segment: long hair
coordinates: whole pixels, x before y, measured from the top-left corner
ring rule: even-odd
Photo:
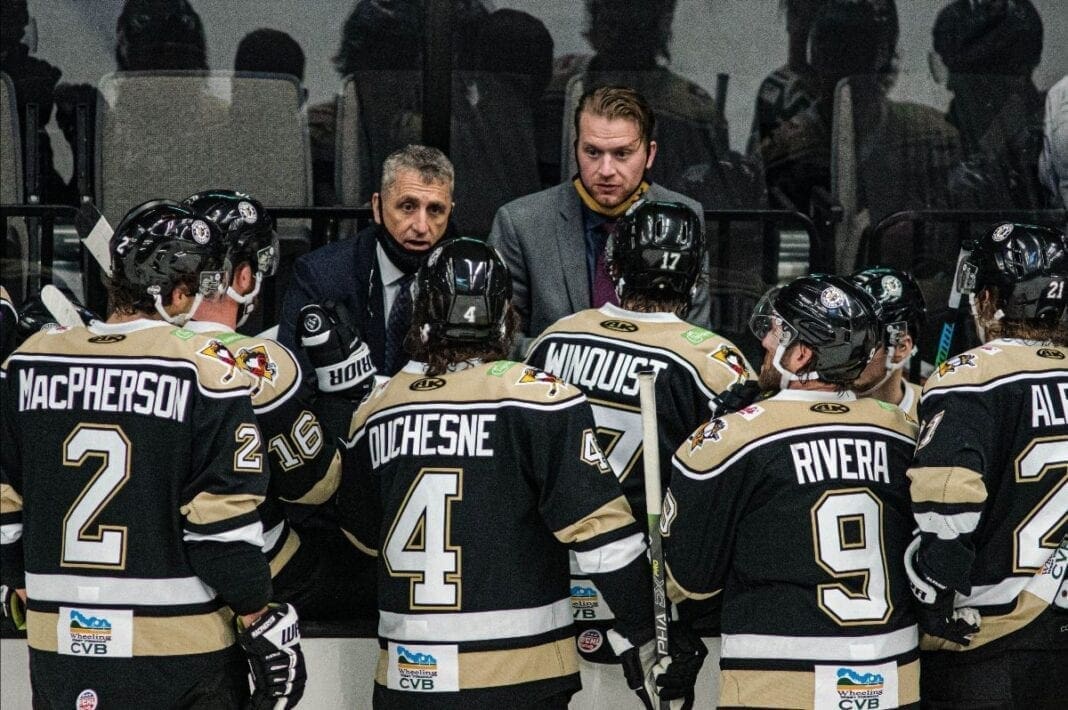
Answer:
[[[504,332],[496,340],[484,342],[456,342],[445,340],[437,336],[428,334],[424,341],[423,326],[428,320],[427,315],[426,298],[418,298],[414,307],[411,327],[406,335],[404,343],[405,350],[417,361],[426,363],[428,367],[427,372],[428,376],[436,376],[446,373],[450,365],[474,359],[490,362],[508,358],[511,353],[519,323],[519,317],[513,306],[509,303],[504,321]]]

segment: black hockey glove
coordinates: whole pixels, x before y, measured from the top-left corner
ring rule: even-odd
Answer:
[[[295,609],[289,604],[271,604],[266,612],[245,630],[239,618],[235,617],[238,642],[247,655],[254,689],[249,706],[252,710],[281,710],[295,707],[303,695],[307,677],[304,658],[300,644],[299,620]]]
[[[711,403],[712,417],[714,419],[747,407],[758,399],[761,393],[758,383],[754,381],[748,380],[744,382],[734,384],[726,390],[714,396]]]
[[[921,537],[917,536],[906,551],[905,564],[911,590],[919,603],[915,607],[919,627],[926,633],[968,647],[972,637],[980,630],[981,616],[976,609],[967,607],[955,608],[956,589],[939,581],[925,562],[920,544]],[[974,553],[965,565],[970,568]]]
[[[296,331],[297,338],[315,369],[318,387],[321,392],[339,395],[358,402],[369,392],[374,383],[376,368],[371,359],[369,348],[360,338],[344,306],[330,302],[322,304],[307,304],[300,310]]]
[[[657,710],[660,700],[670,701],[670,707],[674,710],[688,710],[694,706],[694,688],[707,651],[703,642],[687,625],[672,621],[669,633],[669,656],[657,660],[654,640],[639,647],[632,646],[619,654],[627,684],[636,694],[648,710]]]
[[[26,611],[25,604],[15,588],[5,584],[0,585],[0,614],[2,618],[16,630],[25,630],[26,626]]]
[[[87,325],[94,320],[99,320],[98,316],[55,288],[48,288],[40,293],[26,300],[18,310],[17,337],[19,345],[37,332],[62,325],[70,326]]]

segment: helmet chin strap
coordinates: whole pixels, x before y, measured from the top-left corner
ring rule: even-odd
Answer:
[[[204,296],[198,292],[194,297],[192,305],[187,312],[172,315],[167,313],[162,303],[162,299],[161,295],[157,294],[153,297],[156,311],[165,321],[178,326],[184,326],[188,321],[192,319],[203,300]]]
[[[780,374],[780,389],[784,390],[788,389],[791,382],[806,382],[818,379],[818,373],[812,372],[800,376],[787,370],[782,363],[782,358],[789,344],[785,343],[780,340],[775,352],[773,359],[773,365]]]
[[[888,347],[886,353],[884,364],[884,375],[875,385],[859,393],[859,396],[868,396],[872,394],[884,385],[892,376],[893,372],[904,368],[909,362],[911,358],[916,352],[918,348],[914,347],[907,357],[903,358],[900,362],[894,363],[893,358],[894,350]]]
[[[237,327],[241,327],[248,319],[255,309],[254,301],[261,289],[263,277],[262,272],[257,271],[255,275],[254,288],[249,294],[243,295],[238,292],[234,289],[232,284],[226,288],[226,295],[236,302],[241,306],[237,323]]]

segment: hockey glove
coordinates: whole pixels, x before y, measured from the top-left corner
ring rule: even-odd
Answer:
[[[289,604],[271,604],[266,612],[249,627],[244,629],[239,617],[235,617],[238,642],[247,655],[254,689],[250,703],[251,710],[281,710],[295,707],[303,695],[307,677],[304,658],[300,644],[299,621],[295,609]]]
[[[18,310],[17,339],[20,344],[37,332],[61,326],[73,327],[88,324],[94,320],[100,320],[95,314],[71,299],[54,287],[48,287],[40,293],[26,300]]]
[[[16,629],[20,631],[26,629],[26,610],[25,603],[22,597],[15,588],[5,584],[0,586],[0,613],[4,619]]]
[[[321,392],[340,395],[358,402],[366,395],[373,385],[376,368],[372,361],[368,346],[360,339],[346,309],[340,304],[328,302],[322,304],[307,304],[300,310],[297,327],[297,338],[315,369],[318,387]]]
[[[707,650],[702,641],[687,628],[673,622],[669,635],[670,655],[657,660],[655,649],[655,640],[638,647],[631,646],[618,655],[628,684],[648,710],[656,710],[661,700],[668,701],[673,710],[688,710],[694,706],[694,687]],[[609,632],[610,641],[614,632]]]
[[[733,384],[726,390],[713,396],[710,406],[713,419],[747,407],[759,399],[761,392],[758,383],[754,381],[748,380],[747,381]]]
[[[920,545],[921,538],[917,536],[906,551],[905,566],[911,589],[918,602],[916,609],[917,623],[925,633],[965,646],[970,644],[972,638],[980,629],[981,617],[976,609],[967,607],[955,608],[956,589],[940,582],[930,570],[924,559]],[[969,568],[972,560],[967,560]]]

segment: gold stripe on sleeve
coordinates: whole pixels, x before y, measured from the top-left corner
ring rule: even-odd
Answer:
[[[311,489],[302,496],[288,502],[310,505],[320,505],[326,503],[336,492],[340,484],[341,472],[341,462],[340,451],[335,453],[325,474]]]
[[[364,554],[373,557],[378,557],[378,551],[364,544],[348,531],[342,528],[341,531],[354,547]]]
[[[589,540],[599,535],[619,529],[635,522],[630,506],[625,497],[621,495],[592,512],[588,514],[578,521],[555,532],[554,536],[562,543],[567,544]]]
[[[0,483],[0,514],[17,513],[23,509],[23,499],[14,489],[11,485],[4,483]]]
[[[970,469],[961,467],[924,467],[911,469],[906,473],[910,481],[910,494],[913,502],[928,502],[958,504],[982,504],[987,498],[987,490],[980,474]]]
[[[230,519],[255,511],[258,505],[264,500],[264,496],[248,494],[218,494],[207,492],[201,492],[185,505],[181,506],[180,511],[191,523],[201,525],[211,524]]]
[[[966,647],[948,640],[924,634],[921,636],[920,649],[925,650],[970,651],[1025,627],[1049,607],[1049,603],[1028,591],[1023,591],[1017,599],[1016,605],[1012,611],[1002,615],[982,617],[980,629],[972,638],[971,643]]]
[[[720,593],[722,589],[716,590],[709,593],[698,593],[687,590],[680,585],[674,577],[672,573],[669,565],[665,562],[665,568],[667,576],[667,591],[669,599],[674,603],[678,603],[686,599],[703,600],[709,599]]]
[[[274,579],[284,567],[293,557],[299,548],[301,543],[300,538],[296,531],[290,528],[286,539],[279,551],[269,562],[270,575]]]

